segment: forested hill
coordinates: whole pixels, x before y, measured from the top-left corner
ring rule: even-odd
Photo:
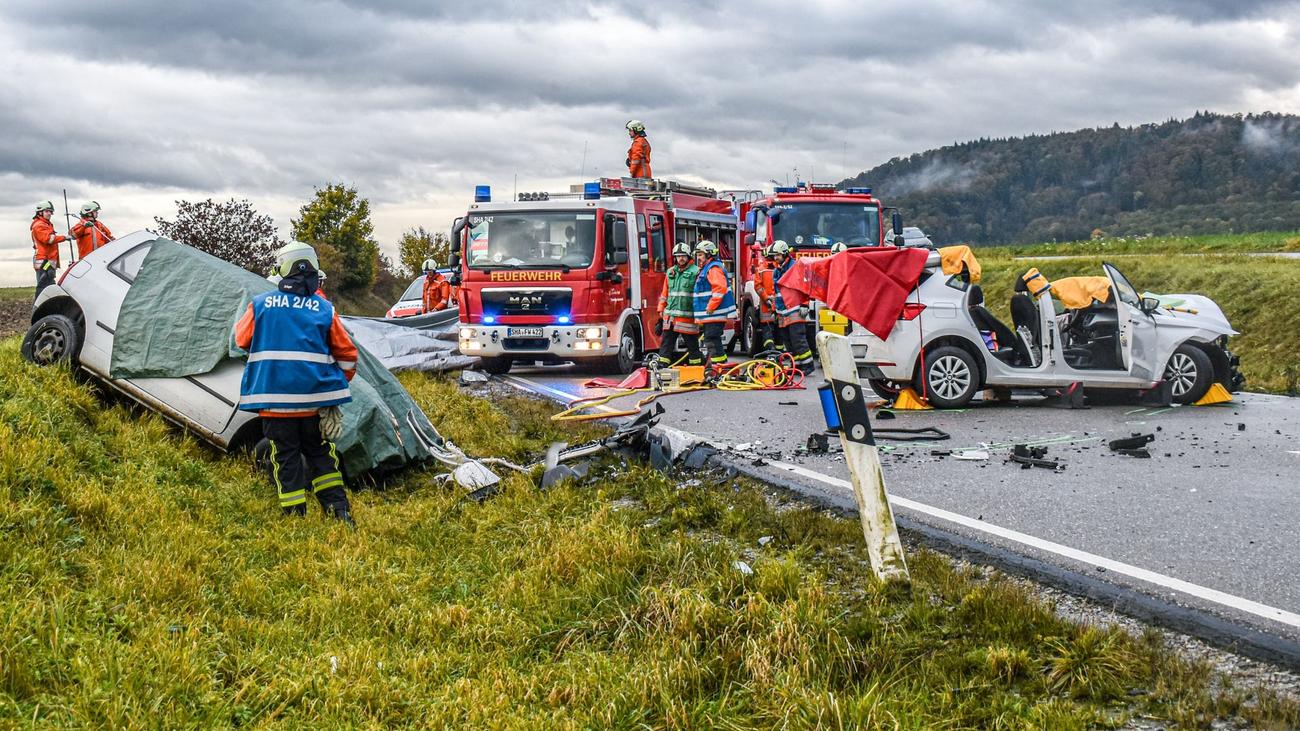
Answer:
[[[1113,127],[1008,139],[982,139],[897,158],[840,184],[872,186],[887,205],[900,206],[907,224],[921,226],[935,242],[989,244],[1087,239],[1098,228],[1108,235],[1181,234],[1300,229],[1300,117],[1268,113],[1248,116],[1200,113],[1190,119],[1125,128]]]

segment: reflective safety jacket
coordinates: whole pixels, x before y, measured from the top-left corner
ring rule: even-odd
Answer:
[[[328,300],[316,295],[303,296],[278,290],[256,296],[235,328],[235,343],[249,353],[241,384],[240,410],[260,412],[263,417],[310,416],[320,408],[351,402],[349,382],[354,374],[358,352]]]
[[[734,295],[731,290],[725,268],[718,259],[710,259],[700,270],[695,282],[693,300],[695,322],[700,324],[725,321],[735,316],[736,310]]]
[[[774,287],[775,291],[774,306],[775,314],[779,319],[779,326],[784,327],[801,322],[809,321],[802,313],[799,306],[788,306],[783,298],[780,287]],[[783,264],[777,266],[772,273],[773,281],[778,282],[788,272],[795,262],[795,257],[789,256]]]
[[[699,333],[694,317],[694,289],[699,270],[693,262],[683,268],[675,264],[668,268],[659,302],[660,316],[666,321],[665,329],[681,333],[690,334]]]
[[[445,309],[452,298],[451,286],[444,276],[436,271],[425,275],[422,293],[422,312],[426,313]]]
[[[115,239],[109,229],[97,219],[83,219],[69,229],[72,236],[76,241],[78,250],[78,258],[85,258],[89,253]]]
[[[773,273],[774,266],[769,262],[765,260],[759,264],[754,276],[755,291],[759,300],[759,316],[761,322],[770,322],[774,319],[775,307],[775,281]]]
[[[66,236],[56,234],[51,222],[38,215],[33,218],[30,228],[34,251],[33,264],[35,270],[40,270],[52,267],[56,269],[60,266],[59,248],[57,245],[68,240]]]
[[[633,138],[627,154],[627,162],[630,177],[637,178],[652,178],[650,161],[651,155],[651,147],[645,135],[639,135]]]

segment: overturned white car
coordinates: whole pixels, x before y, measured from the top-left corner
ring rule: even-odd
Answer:
[[[923,273],[888,338],[882,340],[859,328],[850,336],[860,373],[880,396],[891,399],[901,388],[912,387],[939,408],[961,408],[983,389],[1047,389],[1080,383],[1087,389],[1146,390],[1168,381],[1173,401],[1186,404],[1201,399],[1216,381],[1229,391],[1237,391],[1244,381],[1236,357],[1227,348],[1228,337],[1236,335],[1217,303],[1201,295],[1143,295],[1113,266],[1103,263],[1104,277],[1072,278],[1073,289],[1052,286],[1040,277],[1020,278],[1010,302],[1013,323],[1009,327],[984,307],[983,291],[967,270],[944,273],[939,252],[931,252]],[[1058,315],[1054,293],[1074,295]]]

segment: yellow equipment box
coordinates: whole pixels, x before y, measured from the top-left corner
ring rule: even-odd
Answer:
[[[818,322],[820,330],[829,332],[843,336],[847,331],[849,322],[847,318],[827,308],[823,307],[818,311]]]

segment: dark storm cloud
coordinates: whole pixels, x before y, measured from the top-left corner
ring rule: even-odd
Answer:
[[[620,171],[626,141],[620,126],[631,116],[649,124],[659,171],[731,185],[759,182],[799,164],[843,176],[901,154],[966,139],[1165,119],[1206,108],[1237,112],[1244,100],[1285,93],[1300,85],[1300,66],[1292,61],[1298,12],[1294,3],[1146,0],[1059,4],[1038,2],[685,2],[425,2],[413,0],[188,3],[84,0],[0,8],[0,95],[14,100],[48,88],[38,102],[0,107],[0,174],[185,190],[299,195],[325,180],[354,180],[379,201],[406,202],[477,179],[544,180]]]

